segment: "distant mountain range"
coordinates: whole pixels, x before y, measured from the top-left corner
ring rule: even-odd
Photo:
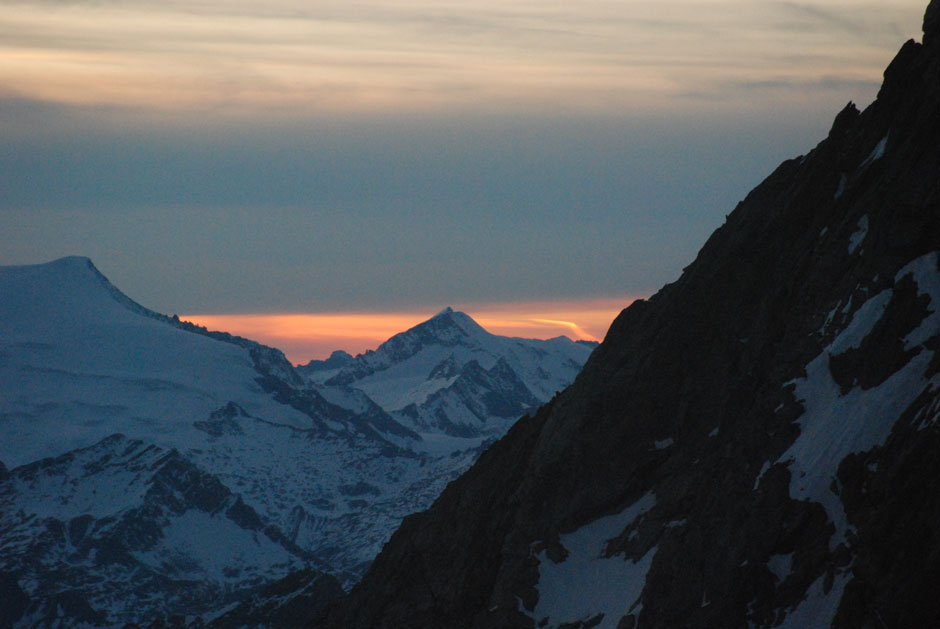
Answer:
[[[275,587],[281,578],[318,599],[334,597],[356,581],[404,516],[426,508],[446,484],[470,466],[486,443],[572,380],[593,348],[567,339],[533,341],[492,336],[464,314],[448,310],[366,354],[294,369],[278,350],[146,310],[122,294],[85,258],[72,257],[41,265],[0,268],[0,596],[0,626],[95,626],[168,621],[171,616],[212,618]]]
[[[490,334],[466,314],[448,308],[429,320],[391,338],[376,349],[353,358],[347,354],[334,353],[327,361],[314,361],[298,369],[310,382],[336,388],[347,387],[360,391],[376,402],[399,422],[417,432],[446,434],[462,437],[501,435],[522,414],[532,411],[573,381],[596,343],[573,342],[566,337],[543,340],[511,338]]]
[[[552,628],[583,629],[784,627],[891,628],[940,627],[940,128],[940,0],[932,0],[925,15],[923,44],[908,41],[888,67],[877,100],[862,112],[850,103],[836,118],[827,137],[806,155],[784,162],[737,206],[677,281],[623,311],[573,384],[538,411],[518,422],[424,512],[406,519],[357,586],[326,613],[309,613],[309,626],[332,628]]]

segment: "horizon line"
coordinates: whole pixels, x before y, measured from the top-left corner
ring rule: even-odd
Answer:
[[[326,360],[334,351],[341,350],[354,356],[376,348],[390,338],[437,316],[446,308],[290,312],[177,314],[179,318],[207,328],[246,337],[281,350],[293,364],[305,364],[311,360]],[[522,302],[495,302],[447,306],[470,317],[491,334],[520,338],[548,339],[563,336],[575,341],[582,340],[601,342],[615,316],[639,297],[604,297],[581,300],[542,300]]]

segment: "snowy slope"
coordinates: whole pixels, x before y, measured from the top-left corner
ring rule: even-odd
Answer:
[[[138,621],[141,609],[174,609],[179,613],[204,611],[207,599],[221,605],[239,600],[239,595],[299,567],[316,562],[273,527],[266,526],[251,508],[213,477],[198,469],[178,453],[115,434],[88,448],[16,468],[0,487],[0,565],[3,571],[18,575],[22,588],[37,601],[30,614],[34,622],[52,621],[58,614],[42,591],[52,587],[60,593],[79,592],[86,605],[82,611],[98,625]]]

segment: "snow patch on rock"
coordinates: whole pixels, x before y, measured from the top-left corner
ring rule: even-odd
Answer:
[[[799,419],[801,435],[776,461],[788,463],[791,471],[790,496],[798,500],[811,500],[822,504],[837,530],[830,546],[843,542],[850,528],[840,498],[831,488],[841,461],[851,453],[866,451],[885,442],[897,420],[924,388],[940,384],[940,377],[936,376],[929,382],[923,378],[934,353],[926,348],[878,386],[865,390],[856,386],[844,395],[832,376],[829,367],[830,356],[858,347],[879,321],[892,297],[893,291],[884,290],[869,299],[857,310],[848,326],[815,358],[805,367],[806,376],[793,382],[796,386],[795,394],[806,410]],[[911,262],[896,275],[896,282],[910,273],[914,276],[920,293],[930,295],[933,314],[922,321],[920,326],[907,336],[907,347],[917,346],[937,331],[939,324],[936,305],[940,299],[940,282],[937,278],[937,253],[932,253]]]
[[[857,224],[856,230],[850,237],[848,252],[850,255],[854,254],[857,249],[861,245],[868,233],[869,223],[867,215],[860,218]]]
[[[886,135],[878,142],[872,151],[860,165],[859,168],[863,168],[880,159],[884,156],[888,139],[888,135]]]
[[[570,553],[564,561],[555,563],[547,557],[545,551],[539,554],[539,598],[533,616],[539,626],[556,627],[564,623],[583,621],[603,613],[603,619],[595,626],[601,629],[613,629],[639,598],[645,585],[646,576],[658,548],[652,547],[640,560],[632,561],[622,556],[605,557],[605,549],[608,541],[614,538],[639,517],[654,507],[657,502],[654,494],[649,492],[621,513],[600,518],[571,533],[561,536],[561,543]],[[545,625],[540,624],[543,619],[548,619]]]
[[[809,588],[805,597],[793,610],[789,612],[781,625],[779,629],[804,629],[808,627],[830,627],[840,604],[845,585],[850,579],[850,573],[837,574],[828,592],[825,588],[825,575],[820,576]]]

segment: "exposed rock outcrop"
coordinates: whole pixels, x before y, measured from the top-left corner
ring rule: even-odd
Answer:
[[[736,208],[677,281],[623,311],[574,384],[494,444],[470,471],[450,485],[428,512],[408,517],[349,597],[312,623],[324,627],[551,627],[940,626],[940,538],[932,525],[940,515],[940,126],[940,1],[933,0],[926,13],[924,45],[908,41],[889,66],[878,99],[861,113],[851,103],[837,116],[828,137],[806,156],[783,163]]]

